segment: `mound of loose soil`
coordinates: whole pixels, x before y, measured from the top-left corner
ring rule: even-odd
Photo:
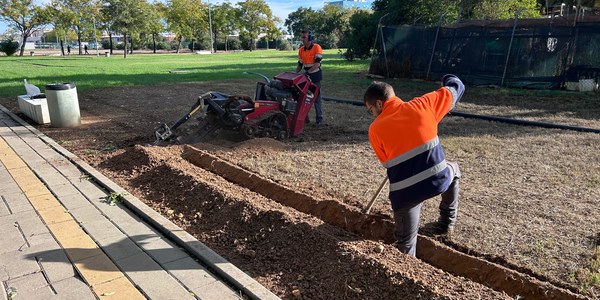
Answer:
[[[195,166],[180,158],[182,147],[145,148],[139,146],[123,152],[101,163],[100,166],[122,185],[140,196],[154,209],[169,217],[186,230],[240,268],[248,273],[280,297],[291,298],[294,290],[299,291],[302,299],[407,299],[411,298],[438,299],[460,298],[509,299],[506,295],[459,277],[454,276],[416,259],[399,253],[393,246],[374,241],[370,241],[326,223],[319,219],[269,199]],[[130,170],[131,165],[128,161],[141,161]]]

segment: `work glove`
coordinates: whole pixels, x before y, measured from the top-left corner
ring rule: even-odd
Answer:
[[[456,99],[452,99],[455,105],[462,97],[464,93],[465,89],[465,87],[461,80],[456,76],[452,74],[446,74],[441,78],[442,86],[444,87],[453,88],[457,95]]]

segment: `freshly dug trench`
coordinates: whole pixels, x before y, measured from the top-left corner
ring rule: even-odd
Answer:
[[[510,299],[508,296],[463,278],[452,275],[416,259],[399,253],[393,246],[367,240],[328,224],[319,219],[278,203],[193,165],[180,158],[182,147],[146,148],[137,146],[105,161],[100,166],[117,181],[142,200],[192,234],[282,298],[293,299]],[[384,247],[381,253],[375,252],[379,245]],[[293,297],[299,292],[300,298]]]
[[[214,156],[205,151],[186,145],[183,152],[182,157],[195,165],[210,171],[236,184],[247,188],[266,197],[297,210],[316,217],[325,222],[347,231],[361,235],[364,239],[383,240],[388,243],[393,242],[393,220],[385,216],[365,215],[356,208],[335,200],[320,200],[292,190]],[[540,280],[533,277],[480,258],[456,251],[426,236],[419,235],[417,246],[417,257],[430,264],[453,274],[462,276],[513,296],[520,296],[529,299],[587,299],[582,296]]]

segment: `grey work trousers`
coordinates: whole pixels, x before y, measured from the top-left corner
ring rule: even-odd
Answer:
[[[394,211],[395,228],[394,233],[397,240],[396,247],[402,252],[412,256],[416,256],[416,246],[420,215],[421,209],[423,202],[420,202],[413,205],[402,208]],[[456,221],[458,210],[458,205],[459,183],[461,175],[460,170],[457,164],[453,162],[448,162],[451,174],[452,182],[446,191],[441,194],[441,201],[439,206],[440,214],[440,221],[446,224],[454,225]]]

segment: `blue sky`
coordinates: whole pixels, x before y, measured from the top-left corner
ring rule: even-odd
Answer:
[[[287,17],[288,14],[294,11],[299,7],[303,7],[307,8],[311,7],[314,9],[321,9],[323,6],[323,0],[307,0],[301,1],[279,0],[266,0],[267,4],[271,7],[273,14],[281,19],[282,23],[280,26],[283,27],[283,23]],[[3,22],[0,22],[0,33],[5,32],[7,28],[7,24]],[[216,4],[226,2],[222,0],[210,0],[210,4]],[[37,0],[36,3],[38,4],[42,4],[50,2],[49,0]],[[239,1],[236,0],[230,0],[229,3],[235,4]]]

